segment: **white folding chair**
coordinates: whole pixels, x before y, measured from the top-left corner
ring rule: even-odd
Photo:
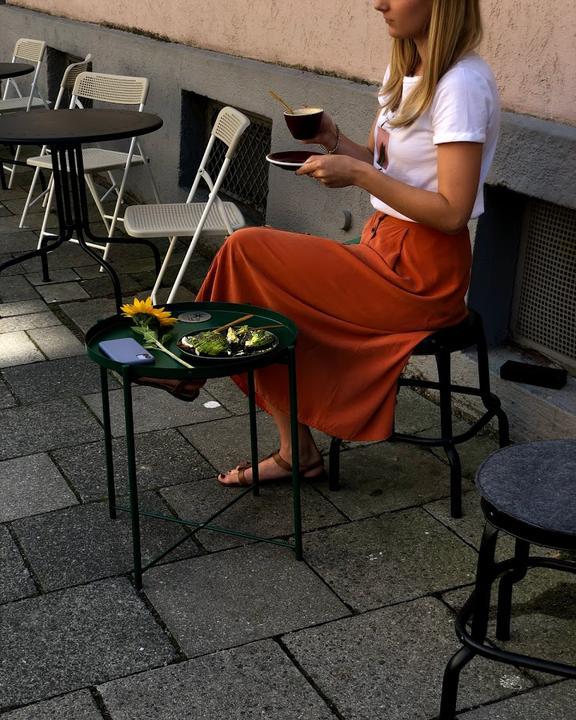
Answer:
[[[46,42],[34,39],[20,38],[16,42],[12,58],[12,63],[26,62],[33,65],[34,69],[27,93],[21,88],[20,84],[29,80],[28,76],[7,79],[0,105],[0,115],[17,111],[27,111],[40,107],[49,108],[49,104],[42,95],[38,87],[38,79],[40,68],[46,52]],[[9,174],[8,188],[12,187],[16,164],[12,164],[7,167]],[[17,146],[14,156],[15,162],[19,158],[21,146]]]
[[[124,220],[125,231],[132,237],[145,238],[168,236],[170,240],[168,249],[151,294],[152,300],[156,303],[156,295],[172,255],[177,238],[191,236],[191,241],[169,295],[168,302],[172,302],[182,280],[195,247],[202,232],[214,235],[227,235],[246,224],[241,212],[234,203],[222,201],[218,193],[243,134],[250,124],[250,120],[242,113],[231,107],[223,107],[219,113],[212,129],[209,140],[189,194],[185,203],[150,205],[134,205],[127,208]],[[217,138],[227,146],[224,160],[213,182],[207,170],[210,154]],[[193,202],[202,178],[210,190],[207,202]]]
[[[133,166],[142,166],[146,169],[152,188],[154,199],[159,202],[158,190],[149,166],[149,160],[144,154],[141,143],[135,137],[130,140],[129,148],[127,152],[95,147],[85,147],[82,152],[86,183],[107,231],[108,238],[113,236],[117,223],[125,220],[120,214],[129,171]],[[82,72],[77,76],[73,87],[70,108],[83,108],[83,101],[88,100],[113,104],[138,106],[138,112],[143,112],[149,88],[148,78],[88,72]],[[92,175],[106,171],[112,183],[103,195],[99,196]],[[46,235],[52,235],[46,230],[53,197],[53,187],[51,187],[39,236],[38,248]],[[28,164],[48,170],[52,170],[52,157],[46,154],[27,160]],[[116,192],[116,199],[113,214],[107,214],[102,203],[108,195]],[[87,244],[103,251],[103,259],[107,259],[110,246],[93,243]],[[115,181],[113,170],[122,171],[120,182]],[[78,242],[73,237],[71,241]]]
[[[29,209],[40,200],[44,200],[45,205],[52,185],[52,179],[47,188],[34,197],[34,190],[40,174],[42,166],[38,164],[38,160],[48,154],[47,146],[43,146],[41,150],[39,158],[31,158],[27,160],[27,164],[35,167],[34,173],[20,221],[19,228],[23,228]],[[87,54],[83,61],[71,64],[66,68],[62,78],[57,97],[54,103],[53,110],[61,108],[67,92],[72,92],[76,79],[80,73],[87,71],[92,58],[91,54]]]

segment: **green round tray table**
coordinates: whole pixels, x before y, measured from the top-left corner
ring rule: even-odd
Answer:
[[[297,328],[288,318],[271,310],[246,304],[209,303],[179,303],[165,306],[174,317],[199,311],[209,313],[210,319],[201,323],[178,322],[173,326],[171,339],[165,346],[194,367],[190,369],[184,367],[161,351],[149,350],[156,357],[153,365],[126,365],[112,360],[101,352],[98,344],[105,340],[134,337],[129,319],[116,315],[101,321],[88,330],[85,340],[88,356],[100,366],[101,389],[109,508],[110,518],[115,519],[118,510],[131,513],[135,586],[142,589],[142,574],[181,544],[181,540],[143,567],[140,546],[140,515],[148,516],[193,527],[195,533],[202,529],[280,545],[294,550],[296,559],[302,560],[300,481],[298,461],[298,440],[295,347]],[[134,439],[134,426],[131,383],[140,376],[180,380],[224,377],[246,372],[248,381],[248,399],[252,465],[254,469],[254,483],[206,520],[202,522],[142,511],[139,507]],[[258,457],[254,371],[274,363],[286,364],[288,368],[292,447],[293,542],[264,537],[214,525],[213,520],[248,493],[259,494]],[[231,322],[247,314],[254,315],[244,323],[254,327],[275,325],[270,329],[278,338],[279,344],[270,352],[236,359],[220,359],[198,362],[178,349],[176,341],[184,335],[217,327]],[[116,504],[108,380],[110,369],[121,375],[124,401],[130,506],[126,507]]]

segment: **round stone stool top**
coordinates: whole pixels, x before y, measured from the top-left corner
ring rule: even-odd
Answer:
[[[576,536],[576,440],[549,440],[525,443],[504,448],[492,454],[479,468],[476,478],[476,484],[482,497],[499,511],[523,522],[541,529]]]

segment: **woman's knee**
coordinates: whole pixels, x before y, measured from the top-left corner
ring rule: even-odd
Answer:
[[[243,254],[250,253],[254,249],[260,246],[265,239],[267,229],[259,226],[242,228],[234,232],[227,238],[226,243],[228,250],[234,252],[239,252]]]

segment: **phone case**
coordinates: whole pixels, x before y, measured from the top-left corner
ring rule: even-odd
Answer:
[[[132,338],[122,338],[99,342],[99,348],[104,354],[111,359],[122,364],[149,364],[154,363],[154,356],[138,342]]]

